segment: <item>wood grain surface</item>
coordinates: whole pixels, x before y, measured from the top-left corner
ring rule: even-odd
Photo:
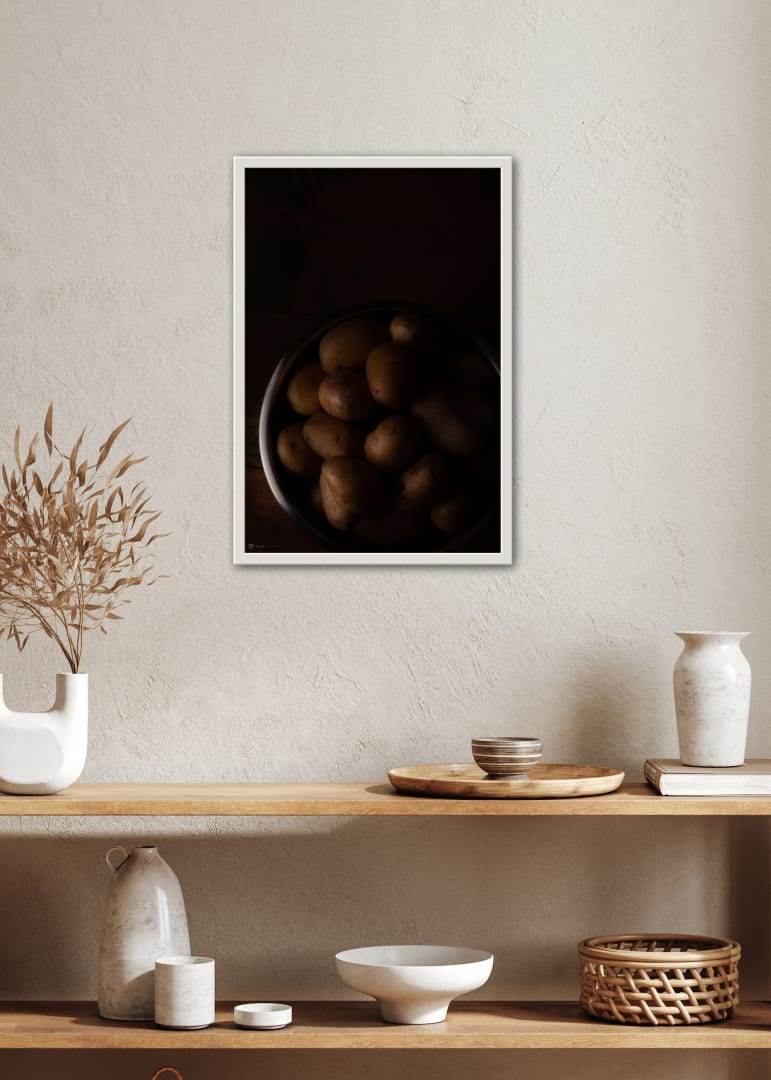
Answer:
[[[682,1027],[635,1027],[606,1023],[590,1018],[576,1002],[493,1002],[471,1001],[452,1003],[446,1022],[428,1025],[399,1025],[384,1023],[374,1002],[292,1002],[294,1022],[281,1030],[252,1030],[235,1027],[231,1003],[218,1004],[215,1025],[200,1031],[175,1031],[159,1029],[153,1024],[102,1020],[93,1002],[0,1003],[0,1049],[278,1049],[567,1049],[742,1048],[771,1049],[771,1003],[750,1001],[739,1005],[730,1021]]]
[[[397,793],[389,783],[362,783],[256,784],[235,783],[185,784],[77,784],[63,792],[48,796],[20,796],[0,794],[0,816],[90,817],[95,816],[304,816],[346,817],[367,816],[553,816],[771,816],[771,798],[766,796],[712,796],[662,797],[645,784],[627,784],[607,795],[562,799],[507,799],[437,798]]]
[[[496,799],[523,799],[568,798],[604,794],[618,789],[624,778],[624,772],[614,769],[589,765],[571,765],[539,763],[522,776],[515,778],[490,777],[476,764],[451,764],[407,766],[388,771],[389,780],[398,791],[431,795]]]

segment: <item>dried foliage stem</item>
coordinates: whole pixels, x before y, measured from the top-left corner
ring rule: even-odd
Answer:
[[[160,515],[149,507],[150,498],[144,485],[138,482],[129,489],[123,477],[145,458],[126,456],[106,474],[104,469],[116,441],[129,420],[115,428],[99,448],[94,462],[80,456],[85,430],[67,453],[52,441],[53,409],[50,405],[44,421],[43,440],[48,457],[45,478],[37,466],[40,435],[35,436],[22,456],[20,431],[17,427],[14,442],[14,466],[2,465],[3,494],[0,503],[0,633],[24,650],[31,633],[41,630],[61,648],[72,673],[79,671],[85,630],[98,629],[106,633],[106,622],[123,618],[116,609],[129,602],[126,591],[139,585],[154,585],[154,553],[148,549],[163,533],[148,531]]]

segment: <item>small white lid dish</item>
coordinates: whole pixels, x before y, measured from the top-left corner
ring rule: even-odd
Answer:
[[[234,1008],[234,1022],[237,1026],[260,1029],[275,1029],[284,1027],[292,1022],[292,1007],[284,1004],[260,1002],[262,1003],[250,1003],[239,1005]]]

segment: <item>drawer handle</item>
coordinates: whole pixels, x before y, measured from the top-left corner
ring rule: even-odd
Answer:
[[[165,1074],[170,1074],[177,1080],[184,1080],[182,1074],[176,1069],[170,1066],[163,1066],[153,1075],[152,1080],[157,1080]]]

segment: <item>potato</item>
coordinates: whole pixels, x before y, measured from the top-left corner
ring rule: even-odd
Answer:
[[[320,408],[318,393],[319,386],[325,376],[320,364],[313,362],[305,365],[296,372],[288,382],[286,393],[287,399],[292,409],[302,415],[310,415]]]
[[[303,437],[302,424],[298,422],[289,425],[282,430],[278,437],[277,444],[277,454],[282,463],[289,471],[298,476],[306,478],[310,478],[318,475],[322,464],[322,459],[308,446]]]
[[[324,459],[340,456],[362,457],[364,453],[365,434],[362,429],[344,420],[339,419],[324,412],[317,412],[306,420],[303,426],[303,433],[305,440],[312,449]]]
[[[451,471],[445,458],[436,451],[430,451],[403,472],[399,480],[399,491],[404,499],[419,506],[426,506],[438,500],[446,492],[451,480]]]
[[[330,415],[346,421],[354,422],[363,420],[371,413],[375,405],[365,377],[361,372],[352,370],[341,370],[325,377],[319,388],[319,398],[322,408]]]
[[[405,312],[397,315],[391,320],[389,331],[392,341],[428,352],[435,352],[440,348],[442,336],[440,326],[425,316],[415,313]]]
[[[465,532],[474,524],[479,517],[479,506],[469,493],[461,490],[457,490],[442,498],[432,506],[430,514],[433,524],[443,532],[452,533]]]
[[[322,494],[326,485],[334,497],[345,509],[357,514],[370,512],[382,501],[384,493],[382,481],[377,471],[365,461],[351,457],[338,457],[325,460],[321,468],[322,486]]]
[[[403,545],[428,524],[424,509],[397,496],[385,501],[374,513],[361,517],[352,530],[357,539],[372,544],[378,544],[388,547]]]
[[[367,356],[371,349],[388,338],[388,330],[384,320],[368,316],[361,316],[348,319],[331,328],[321,339],[319,349],[321,367],[328,375],[343,369],[364,369]]]
[[[438,449],[454,457],[469,457],[483,450],[494,434],[498,415],[496,407],[490,399],[472,390],[437,381],[431,384],[412,403],[411,410],[427,431],[431,440]]]
[[[320,480],[319,490],[323,511],[328,521],[333,527],[342,531],[349,531],[358,520],[358,515],[343,506],[335,496],[328,480],[322,473]]]
[[[364,456],[376,468],[385,473],[401,473],[415,456],[418,450],[422,436],[422,430],[417,420],[408,413],[390,415],[368,434],[364,443]]]
[[[448,379],[461,384],[478,390],[493,392],[499,385],[500,379],[490,362],[478,354],[474,353],[466,353],[446,357],[443,361],[441,374]]]
[[[366,378],[372,396],[379,404],[395,409],[405,408],[415,395],[419,384],[420,372],[418,355],[414,349],[390,341],[375,347],[369,354],[366,361]]]

